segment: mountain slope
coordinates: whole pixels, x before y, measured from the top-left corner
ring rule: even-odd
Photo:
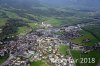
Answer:
[[[0,0],[0,5],[4,7],[4,6],[7,7],[22,8],[20,9],[25,8],[30,8],[35,7],[42,6],[39,2],[38,0]]]
[[[83,9],[81,8],[88,9],[89,8],[90,9],[94,9],[92,8],[99,9],[100,7],[100,3],[99,5],[100,1],[100,0],[40,0],[41,2],[46,4],[50,6],[56,6],[67,7],[78,8]]]
[[[32,8],[34,6],[35,7],[39,7],[40,5],[40,7],[44,5],[49,5],[51,8],[51,6],[56,7],[54,6],[59,7],[68,7],[72,8],[85,9],[95,9],[93,8],[97,9],[100,9],[100,3],[99,5],[100,1],[100,0],[0,0],[0,5],[8,7],[11,6],[9,7],[20,8]]]

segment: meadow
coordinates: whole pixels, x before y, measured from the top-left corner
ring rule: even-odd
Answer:
[[[74,39],[71,39],[71,40],[73,43],[85,46],[95,46],[96,43],[100,41],[96,38],[94,37],[96,36],[94,36],[90,33],[83,30],[81,30],[80,33],[82,36],[78,37]],[[88,40],[86,39],[90,40],[87,42],[83,42],[84,40]]]
[[[78,59],[78,62],[76,62],[76,66],[97,66],[98,62],[99,64],[100,58],[100,54],[99,56],[100,52],[100,51],[92,51],[85,54],[83,53],[80,52],[82,51],[75,50],[71,50],[71,53],[75,61],[75,59]],[[84,61],[86,62],[81,63],[82,59],[86,59],[84,58],[89,59]]]

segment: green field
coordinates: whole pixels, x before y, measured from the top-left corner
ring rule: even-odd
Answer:
[[[20,18],[17,14],[12,12],[3,10],[3,12],[5,12],[8,17],[11,18]]]
[[[50,17],[48,18],[43,22],[53,25],[51,26],[60,26],[62,24],[60,20]]]
[[[100,58],[100,51],[92,51],[88,53],[84,54],[79,51],[73,50],[71,50],[72,55],[74,59],[78,59],[78,62],[76,62],[76,66],[97,66],[98,62],[99,64]],[[85,62],[83,63],[79,63],[82,61],[81,58],[84,58],[82,59],[86,58],[90,59],[89,58],[91,59],[89,63],[89,59],[86,64]],[[92,62],[92,58],[96,59]]]
[[[24,35],[31,31],[33,29],[28,28],[30,27],[24,26],[22,27],[18,27],[18,29],[17,33],[20,35]]]
[[[85,46],[94,46],[95,44],[95,43],[99,42],[98,39],[96,39],[91,33],[81,30],[83,31],[79,31],[81,32],[79,33],[83,35],[79,37],[71,40],[73,43]],[[82,41],[86,39],[87,39],[91,40],[88,42],[84,42]]]
[[[68,25],[72,25],[76,24],[80,22],[78,18],[73,16],[69,16],[71,17],[61,18],[60,19],[63,25],[65,24]]]
[[[15,25],[16,29],[14,30],[17,30],[17,34],[20,35],[24,35],[31,31],[32,31],[32,28],[34,30],[38,28],[38,24],[37,23],[33,23],[35,22],[31,20],[27,17],[27,12],[25,15],[25,17],[23,17],[19,16],[16,12],[14,12],[7,10],[3,9],[5,10],[2,9],[0,12],[2,16],[2,12],[4,12],[6,16],[9,16],[6,18],[0,18],[0,25],[1,29],[3,25],[3,27],[6,27],[6,23],[10,24],[11,20],[13,23],[14,18],[17,25],[25,24],[27,24],[27,26],[19,26],[19,27]],[[29,16],[34,18],[32,19],[37,19],[37,17],[33,15],[28,15]],[[19,24],[16,22],[17,20],[21,21],[21,19],[23,23],[20,22]],[[9,20],[10,20],[10,22],[6,21]],[[24,22],[25,22],[25,23],[24,24]]]
[[[48,66],[48,65],[45,61],[39,60],[41,61],[36,61],[32,62],[30,66]]]
[[[5,24],[7,21],[7,19],[5,18],[0,18],[0,27],[5,25]]]
[[[92,20],[86,18],[82,18],[73,16],[67,16],[65,17],[46,17],[44,18],[44,22],[48,23],[54,26],[69,25],[67,26],[71,25],[75,25],[78,24],[91,22]]]
[[[28,23],[28,24],[32,29],[36,29],[40,26],[36,23]]]
[[[59,52],[63,55],[65,56],[68,55],[67,48],[68,50],[68,46],[64,45],[60,45],[59,48]]]
[[[46,18],[45,22],[50,24],[54,26],[59,26],[67,24],[65,25],[71,25],[75,24],[79,22],[77,18],[73,17],[69,17],[63,18],[65,17],[61,18],[63,17],[56,17],[58,18],[53,17],[50,17]]]
[[[93,26],[89,26],[91,25],[84,27],[84,29],[90,32],[99,40],[100,40],[100,26],[92,25]],[[99,24],[98,23],[98,25],[99,25]]]
[[[0,55],[0,64],[1,64],[6,61],[9,56],[7,55],[6,55],[2,57]]]

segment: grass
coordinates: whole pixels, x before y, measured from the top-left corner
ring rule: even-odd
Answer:
[[[17,14],[13,12],[8,11],[4,11],[9,18],[21,19],[25,21],[26,22],[33,22],[27,18],[21,17]]]
[[[41,60],[37,61],[32,62],[30,66],[48,66],[48,64]]]
[[[31,29],[29,27],[25,26],[21,27],[18,27],[18,29],[17,33],[20,35],[24,35],[31,31]]]
[[[68,23],[66,24],[71,25],[79,23],[79,20],[75,17],[74,17],[70,16],[72,17],[68,17],[64,20],[66,20],[65,23]]]
[[[1,57],[0,55],[0,64],[1,64],[6,61],[9,56],[7,55]]]
[[[86,46],[94,46],[96,42],[97,44],[98,40],[99,39],[97,39],[90,33],[82,30],[81,32],[80,30],[80,34],[84,35],[77,38],[71,40],[72,42],[78,44]],[[82,41],[86,39],[87,39],[91,40],[88,42],[84,42]]]
[[[5,25],[5,24],[7,21],[7,19],[5,18],[0,18],[0,27]]]
[[[17,14],[9,11],[5,11],[6,15],[10,18],[20,18]]]
[[[28,23],[29,26],[33,29],[39,28],[37,27],[40,26],[36,23]]]
[[[61,21],[62,25],[73,25],[77,24],[81,22],[78,18],[73,16],[68,16],[70,17],[64,17],[56,18]]]
[[[60,20],[53,18],[50,17],[48,18],[43,22],[51,24],[53,26],[60,26],[62,24]]]
[[[87,30],[96,36],[99,41],[100,39],[100,26],[92,25],[94,26],[87,26],[83,28],[86,30]]]
[[[80,18],[73,16],[69,16],[71,17],[49,17],[45,18],[45,22],[48,23],[49,23],[54,26],[69,25],[74,25],[82,22],[83,21],[87,20],[85,19],[78,19]]]
[[[97,66],[98,62],[99,64],[100,56],[100,51],[92,51],[88,53],[84,54],[82,53],[81,55],[81,52],[76,50],[71,50],[72,55],[74,59],[78,59],[78,63],[77,61],[76,66]],[[80,58],[90,58],[92,62],[92,58],[95,58],[95,63],[89,63],[89,60],[88,63],[79,63],[81,62]]]
[[[60,45],[59,48],[59,52],[63,55],[65,56],[68,55],[67,49],[69,48],[65,45]]]

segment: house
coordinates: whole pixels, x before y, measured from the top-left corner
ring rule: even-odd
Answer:
[[[0,56],[4,56],[4,51],[0,51]]]

